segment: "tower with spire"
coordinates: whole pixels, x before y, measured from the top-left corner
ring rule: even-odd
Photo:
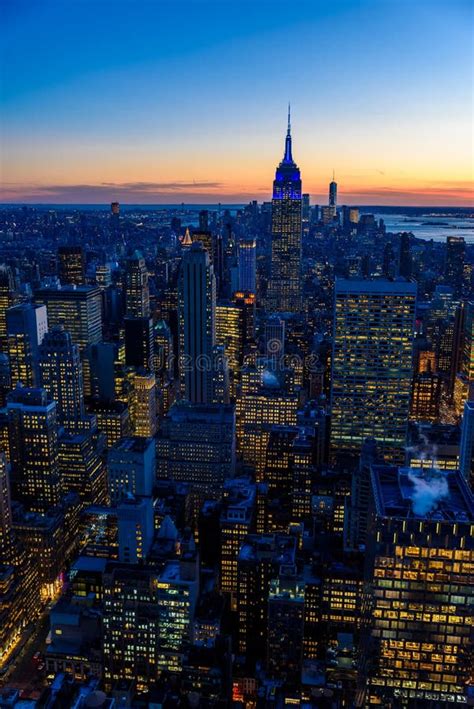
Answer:
[[[272,212],[272,241],[271,274],[267,295],[267,309],[272,312],[299,312],[301,308],[301,253],[302,231],[302,188],[299,168],[293,160],[292,152],[291,113],[289,104],[288,109],[288,122],[283,159],[277,167],[273,187]]]
[[[332,211],[332,216],[335,217],[337,212],[337,184],[335,180],[335,173],[333,169],[333,175],[332,180],[329,184],[329,206]]]

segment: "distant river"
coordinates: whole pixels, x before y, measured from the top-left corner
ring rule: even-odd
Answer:
[[[375,215],[376,219],[384,219],[386,226],[388,232],[401,232],[403,231],[412,232],[416,237],[427,240],[433,239],[435,241],[444,242],[447,236],[462,236],[467,243],[474,243],[474,219],[456,218],[444,218],[440,216],[426,217],[411,217],[403,215],[376,213]]]

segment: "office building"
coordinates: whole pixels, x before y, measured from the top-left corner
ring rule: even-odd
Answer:
[[[155,570],[143,565],[120,564],[108,562],[103,577],[103,635],[104,679],[105,687],[108,691],[120,680],[135,680],[138,691],[146,690],[158,677],[158,640],[160,632],[159,619],[159,609],[156,597],[157,576]]]
[[[179,343],[181,394],[184,398],[193,403],[209,403],[212,399],[212,357],[215,340],[215,303],[216,295],[213,269],[207,252],[200,243],[194,243],[183,257],[180,274],[178,311],[179,315]]]
[[[62,326],[58,325],[52,328],[44,337],[39,348],[39,365],[41,386],[46,390],[48,394],[57,404],[58,424],[71,432],[77,432],[86,425],[82,369],[78,346],[73,343],[70,333],[64,330]]]
[[[58,463],[63,492],[74,492],[79,496],[82,506],[106,504],[108,500],[107,477],[102,454],[106,436],[98,435],[92,430],[86,430],[81,432],[71,433],[63,432],[59,438]]]
[[[298,394],[282,386],[274,374],[268,370],[261,371],[252,367],[244,367],[242,371],[243,381],[236,403],[237,431],[237,450],[243,458],[244,462],[254,467],[258,482],[263,481],[266,458],[266,451],[272,425],[295,425],[298,405]],[[250,385],[247,381],[254,381]]]
[[[60,246],[58,249],[58,275],[61,285],[85,285],[85,259],[83,250],[81,246],[69,245],[71,246]]]
[[[472,566],[474,559],[474,508],[472,495],[460,473],[374,465],[372,469],[372,511],[368,528],[365,572],[368,595],[365,606],[369,609],[364,636],[361,670],[367,681],[366,705],[408,705],[418,702],[435,706],[463,706],[466,701],[466,692],[472,672],[472,625],[474,620],[471,600],[473,591]]]
[[[252,534],[247,537],[239,552],[238,563],[237,602],[238,622],[238,652],[246,655],[248,661],[258,656],[264,657],[266,653],[268,618],[268,604],[271,581],[277,577],[282,566],[289,567],[295,565],[296,542],[295,538],[285,535],[267,535]]]
[[[119,364],[121,355],[121,349],[118,343],[114,342],[100,342],[90,346],[88,350],[88,359],[90,371],[91,387],[91,396],[102,401],[112,401],[115,397],[115,378],[117,366]]]
[[[102,304],[100,287],[94,286],[87,286],[66,285],[59,287],[49,287],[41,288],[35,292],[36,302],[47,306],[49,328],[55,325],[62,325],[71,335],[73,343],[77,345],[82,355],[88,346],[100,342],[102,338]]]
[[[151,497],[156,475],[155,450],[155,442],[153,438],[128,437],[120,440],[108,450],[107,461],[109,492],[112,504],[118,503],[123,495],[130,494],[134,496],[146,496]]]
[[[133,433],[133,435],[147,438],[155,435],[157,428],[157,395],[155,375],[140,371],[133,375],[133,381],[130,402],[130,417]]]
[[[125,284],[126,292],[126,316],[129,318],[149,318],[150,314],[149,289],[148,282],[148,273],[143,255],[139,251],[135,251],[133,255],[128,259],[126,271],[126,280]]]
[[[118,557],[120,562],[134,564],[142,562],[147,556],[153,540],[154,531],[153,502],[151,497],[136,497],[130,493],[122,497],[117,507],[118,543]]]
[[[108,563],[104,575],[104,615],[103,619],[105,686],[109,688],[120,679],[134,680],[138,691],[149,689],[163,671],[180,672],[184,651],[191,641],[192,625],[199,588],[196,561],[191,552],[183,551],[180,561],[169,561],[160,572],[146,565]]]
[[[9,472],[8,462],[4,453],[0,451],[0,564],[8,565],[12,563],[14,558],[14,547],[12,533],[12,517]]]
[[[125,318],[124,322],[125,338],[125,365],[151,370],[153,366],[154,346],[153,319],[149,317],[141,318]]]
[[[7,409],[10,457],[12,476],[12,490],[14,498],[24,504],[26,510],[45,513],[60,502],[62,491],[58,463],[58,445],[57,404],[49,398],[45,390],[18,386],[8,396]]]
[[[288,127],[285,145],[285,151],[283,159],[277,168],[273,188],[272,211],[272,222],[271,277],[268,285],[267,302],[267,309],[274,312],[299,312],[301,308],[301,252],[302,230],[302,197],[300,172],[292,157],[292,143],[290,117],[288,113]]]
[[[0,352],[6,353],[8,350],[7,327],[6,314],[8,309],[15,305],[17,298],[14,279],[12,271],[7,265],[1,265],[0,268]]]
[[[121,401],[106,401],[94,400],[88,406],[88,411],[95,416],[97,423],[97,430],[105,435],[106,447],[110,448],[122,438],[130,435],[132,429],[131,425],[129,407]]]
[[[440,406],[442,391],[442,380],[440,374],[430,371],[427,371],[414,375],[410,408],[410,419],[420,422],[425,421],[434,422],[438,421],[440,413]]]
[[[237,561],[241,546],[252,530],[252,526],[255,522],[256,504],[256,487],[248,478],[235,478],[224,483],[222,507],[220,518],[220,590],[231,595],[231,607],[236,610],[237,578]]]
[[[412,380],[412,349],[416,296],[416,284],[411,282],[376,280],[355,280],[336,279],[331,386],[331,448],[333,456],[358,455],[363,441],[368,437],[375,437],[383,455],[399,460],[403,460]]]
[[[466,246],[464,237],[448,236],[446,242],[445,282],[452,287],[456,294],[459,295],[462,293],[464,282],[464,269]]]
[[[38,364],[38,349],[48,329],[48,320],[45,306],[37,306],[27,303],[23,303],[7,309],[6,316],[7,340],[11,384],[13,388],[19,381],[25,386],[31,387],[39,385],[40,378]]]
[[[233,406],[212,404],[198,405],[187,402],[175,402],[163,420],[157,439],[157,478],[191,483],[195,487],[212,491],[221,490],[225,480],[233,477],[235,470],[235,414]]]
[[[192,636],[193,622],[199,590],[199,577],[198,556],[191,543],[190,549],[183,549],[179,560],[168,561],[160,575],[156,585],[157,603],[159,610],[159,628],[160,626],[158,665],[160,669],[175,672],[181,670],[185,651],[190,645]]]
[[[245,335],[244,330],[244,312],[242,308],[233,303],[221,303],[216,306],[215,315],[215,333],[216,343],[224,347],[225,356],[227,357],[229,369],[232,374],[232,391],[235,396],[236,385],[239,379],[240,368],[243,364]]]
[[[267,658],[266,666],[269,676],[289,684],[297,684],[300,680],[302,665],[303,652],[305,585],[303,580],[298,574],[295,566],[282,564],[277,578],[271,580],[269,589],[268,600],[267,633]]]
[[[243,326],[244,340],[243,345],[245,353],[248,353],[254,343],[255,339],[256,300],[256,296],[252,293],[238,291],[234,293],[232,301],[241,309],[243,318]]]
[[[241,241],[238,246],[238,290],[256,294],[256,243],[255,239],[246,239],[248,240]]]
[[[274,314],[266,321],[264,334],[265,340],[265,354],[274,367],[281,367],[283,364],[283,359],[285,352],[285,321]]]
[[[474,402],[468,400],[464,406],[461,430],[461,437],[459,455],[459,468],[461,476],[466,480],[472,491],[474,491]]]

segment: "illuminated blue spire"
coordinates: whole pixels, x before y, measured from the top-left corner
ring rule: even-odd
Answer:
[[[285,155],[284,153],[283,163],[293,163],[292,152],[291,126],[291,115],[290,102],[288,105],[288,125],[286,138],[285,145]]]

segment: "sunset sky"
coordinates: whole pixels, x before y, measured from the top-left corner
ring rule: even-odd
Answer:
[[[2,66],[1,143],[2,147],[1,202],[108,203],[240,202],[269,199],[275,167],[283,153],[288,99],[292,104],[293,155],[301,169],[303,188],[316,203],[327,199],[327,185],[335,169],[341,203],[370,204],[473,205],[473,21],[471,0],[283,0],[4,0],[1,4]]]

